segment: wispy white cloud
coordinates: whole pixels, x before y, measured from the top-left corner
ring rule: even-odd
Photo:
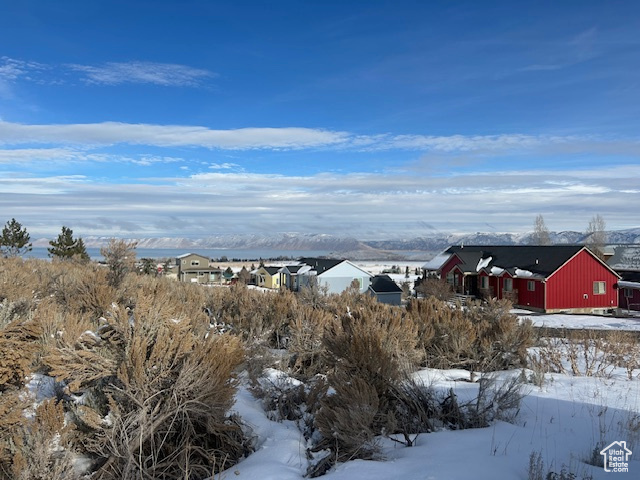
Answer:
[[[251,150],[255,149],[278,150],[323,149],[351,150],[365,152],[392,150],[403,150],[448,155],[458,154],[497,155],[508,153],[535,153],[554,154],[590,153],[620,155],[636,155],[640,153],[640,140],[631,138],[608,138],[589,135],[536,135],[522,134],[434,136],[430,135],[353,134],[349,132],[300,127],[255,127],[221,130],[198,126],[142,124],[110,122],[79,124],[44,124],[40,125],[13,123],[0,120],[0,145],[28,145],[49,144],[53,146],[61,145],[68,148],[86,149],[123,144],[159,147],[177,147],[184,146],[226,150]],[[223,163],[214,168],[227,168],[233,164]],[[467,162],[463,159],[454,159],[462,164]]]
[[[48,69],[47,65],[41,63],[14,59],[3,55],[0,59],[0,80],[10,81],[14,81],[20,78],[24,78],[28,80],[35,80],[34,73],[43,71]]]
[[[564,137],[539,135],[511,134],[504,134],[500,135],[475,135],[467,136],[461,135],[439,136],[417,135],[397,135],[384,139],[372,148],[394,148],[416,150],[424,150],[446,152],[489,151],[530,149],[544,145],[576,142],[579,138],[568,136]]]
[[[12,86],[20,80],[24,80],[32,82],[44,83],[40,75],[42,71],[47,69],[47,66],[36,62],[30,62],[11,58],[3,55],[0,59],[0,98],[11,99],[15,96]]]
[[[543,152],[547,154],[554,152],[561,154],[588,152],[601,154],[636,155],[640,152],[640,140],[631,138],[609,138],[586,135],[540,135],[518,134],[482,135],[450,135],[446,136],[374,134],[370,135],[354,134],[350,132],[301,127],[252,127],[226,130],[212,129],[202,126],[139,124],[112,122],[77,124],[19,124],[0,120],[0,145],[49,144],[89,148],[122,144],[168,147],[191,146],[213,149],[234,150],[268,149],[275,150],[291,150],[313,148],[346,149],[365,152],[391,150],[406,150],[447,154],[460,153],[497,154],[508,152]]]
[[[33,162],[40,163],[82,163],[86,162],[111,163],[128,163],[143,166],[150,166],[156,164],[163,164],[183,162],[184,158],[168,156],[160,156],[147,154],[133,155],[125,155],[110,153],[93,153],[85,149],[61,148],[54,147],[52,148],[36,148],[0,149],[0,165],[21,165],[26,166]]]
[[[325,130],[295,127],[286,128],[247,128],[228,130],[217,130],[196,126],[172,126],[110,122],[87,124],[70,124],[28,125],[0,121],[0,144],[11,145],[34,143],[94,145],[133,144],[167,147],[174,146],[195,146],[235,150],[270,148],[268,149],[292,149],[318,147],[343,143],[350,139],[346,132],[334,132]]]
[[[567,40],[551,41],[541,49],[541,54],[544,58],[544,61],[527,65],[519,70],[524,72],[531,71],[550,71],[561,70],[590,60],[600,55],[602,51],[602,47],[599,43],[598,29],[593,27],[576,34]]]
[[[230,163],[227,162],[223,163],[212,163],[208,165],[208,168],[212,170],[224,170],[241,169],[241,166],[235,163]]]
[[[124,62],[109,62],[99,65],[87,65],[77,64],[55,65],[23,60],[2,56],[0,60],[0,82],[6,85],[20,81],[25,81],[43,84],[63,84],[69,81],[68,74],[72,72],[80,75],[82,81],[88,84],[98,85],[151,84],[170,87],[195,87],[203,85],[206,81],[217,77],[218,73],[185,65],[166,63],[138,61]]]
[[[0,164],[22,164],[36,161],[76,161],[82,153],[75,150],[64,148],[25,148],[23,149],[0,149]]]
[[[98,66],[73,64],[68,65],[69,68],[84,75],[84,80],[89,84],[116,85],[128,83],[153,84],[164,86],[187,86],[191,87],[200,85],[204,81],[218,75],[207,70],[176,64],[149,62],[133,61],[131,62],[109,62]]]

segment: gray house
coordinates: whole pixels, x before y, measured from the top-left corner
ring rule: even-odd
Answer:
[[[279,270],[284,276],[283,286],[288,289],[292,291],[300,291],[300,279],[305,277],[303,275],[312,269],[309,265],[301,265],[286,265]]]
[[[403,290],[387,275],[377,275],[371,278],[371,284],[369,287],[369,294],[375,297],[378,302],[393,305],[401,305]]]

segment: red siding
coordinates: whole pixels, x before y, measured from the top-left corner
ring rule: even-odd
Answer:
[[[441,268],[441,277],[442,279],[446,279],[446,277],[450,270],[457,265],[463,262],[455,255],[453,255]]]
[[[496,291],[497,293],[497,298],[501,299],[505,298],[505,292],[504,287],[506,278],[513,278],[509,275],[503,275],[495,277],[497,280],[497,285],[498,287]],[[515,282],[512,282],[512,287],[515,288]]]
[[[618,306],[618,293],[613,287],[619,279],[587,251],[583,250],[546,280],[546,310],[554,310],[600,308],[613,308]],[[606,282],[605,294],[599,295],[593,295],[593,284],[596,280]]]
[[[528,278],[516,278],[514,281],[514,286],[518,291],[518,305],[526,307],[532,307],[542,309],[544,308],[544,290],[545,286],[543,282],[539,280],[535,280]],[[529,292],[528,288],[528,281],[534,281],[534,290]]]

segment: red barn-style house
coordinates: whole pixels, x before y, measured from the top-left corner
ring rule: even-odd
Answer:
[[[618,296],[617,283],[620,278],[616,272],[584,246],[564,246],[454,246],[445,251],[449,256],[439,269],[440,276],[453,286],[457,293],[487,298],[509,299],[515,306],[535,311],[550,313],[566,312],[571,313],[605,313],[618,307]]]

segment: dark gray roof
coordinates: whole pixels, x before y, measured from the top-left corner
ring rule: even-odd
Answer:
[[[276,274],[282,267],[281,267],[268,266],[263,268],[272,276]]]
[[[402,293],[402,289],[387,275],[377,275],[371,278],[370,289],[375,293]]]
[[[623,281],[632,282],[640,282],[640,271],[618,271],[617,273],[621,276]]]
[[[319,275],[341,263],[346,260],[340,259],[332,259],[310,258],[301,258],[300,262],[309,266],[319,274]]]
[[[607,264],[616,271],[640,271],[640,245],[617,245],[612,247],[614,252],[613,256],[607,259]]]
[[[445,251],[458,255],[464,263],[461,267],[463,271],[476,272],[479,261],[491,257],[488,267],[495,266],[506,270],[513,274],[516,268],[529,271],[547,278],[580,251],[585,246],[579,245],[525,246],[453,246]]]
[[[305,265],[287,265],[283,268],[286,268],[291,274],[295,274]]]

